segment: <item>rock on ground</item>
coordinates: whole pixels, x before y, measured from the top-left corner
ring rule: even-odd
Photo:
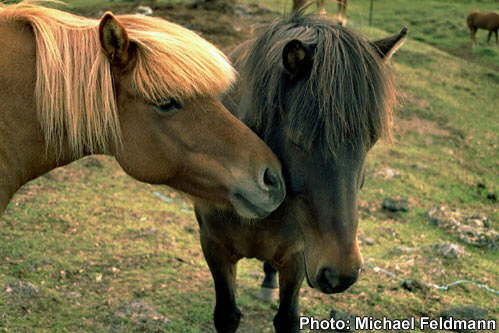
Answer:
[[[444,243],[440,244],[436,244],[432,245],[432,249],[440,256],[449,259],[457,259],[462,257],[466,254],[465,250],[463,246],[451,243]]]
[[[386,179],[390,179],[401,176],[400,175],[400,172],[394,169],[389,168],[385,168],[376,172],[375,175],[376,176]]]
[[[430,209],[427,213],[430,223],[448,231],[449,233],[453,234],[464,243],[479,247],[495,250],[499,249],[499,233],[494,230],[491,226],[492,222],[485,216],[479,214],[467,215],[455,209],[451,209],[445,206],[440,206]]]
[[[330,332],[355,332],[354,327],[355,319],[357,316],[347,311],[332,309],[330,313],[330,318],[334,319],[335,321],[339,320],[344,321],[349,321],[350,323],[350,329],[339,330],[339,329],[334,330],[330,330]]]
[[[429,289],[428,286],[418,280],[414,279],[406,279],[401,282],[401,287],[411,292],[419,292],[417,291],[425,292]]]
[[[409,206],[408,201],[406,198],[386,198],[383,200],[382,207],[384,209],[393,212],[397,212],[401,211],[406,212],[409,210]]]
[[[452,317],[455,320],[483,320],[487,318],[488,310],[481,308],[473,306],[462,306],[460,307],[456,307],[445,310],[438,315],[444,319],[448,319]],[[474,332],[469,330],[456,330],[456,332]]]
[[[462,257],[467,254],[463,246],[452,243],[437,243],[439,244],[428,245],[417,247],[396,247],[392,249],[391,253],[398,255],[412,253],[418,253],[422,251],[427,249],[431,249],[434,255],[437,256],[449,259],[457,259]]]

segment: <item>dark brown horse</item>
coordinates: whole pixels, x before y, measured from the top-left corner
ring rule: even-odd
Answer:
[[[257,258],[266,262],[267,282],[275,288],[274,268],[279,271],[280,305],[273,322],[277,332],[296,332],[298,328],[298,295],[303,279],[307,279],[309,285],[325,293],[336,293],[344,291],[357,280],[362,261],[357,241],[357,195],[364,182],[364,162],[368,151],[383,134],[389,134],[395,93],[386,62],[405,39],[406,29],[394,36],[386,39],[370,42],[355,33],[320,16],[305,16],[299,13],[289,19],[278,21],[267,28],[260,37],[242,44],[233,52],[232,57],[241,75],[235,87],[222,101],[228,108],[262,137],[282,161],[288,194],[282,206],[266,219],[251,223],[238,217],[234,212],[219,210],[207,203],[195,202],[195,211],[201,230],[201,241],[204,254],[214,279],[216,294],[214,321],[217,332],[235,332],[241,316],[235,301],[236,265],[241,258]]]
[[[492,12],[484,13],[477,11],[472,11],[467,18],[467,25],[470,31],[470,36],[473,43],[476,43],[476,33],[478,29],[483,29],[489,31],[487,39],[487,43],[489,43],[493,32],[495,34],[496,44],[498,44],[499,14]]]
[[[216,204],[232,206],[239,213],[247,217],[264,217],[279,206],[285,195],[280,163],[268,147],[248,128],[227,111],[216,98],[234,82],[234,70],[220,51],[193,32],[162,19],[131,15],[115,16],[107,12],[99,22],[37,5],[32,2],[23,2],[16,5],[0,5],[0,215],[13,195],[25,183],[53,169],[90,154],[108,154],[114,156],[126,172],[137,179],[148,183],[165,184]]]

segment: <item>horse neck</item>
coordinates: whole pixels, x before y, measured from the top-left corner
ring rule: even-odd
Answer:
[[[69,163],[73,160],[67,152],[56,156],[55,151],[46,148],[40,124],[38,120],[35,104],[36,48],[33,33],[26,25],[19,23],[7,23],[0,21],[0,69],[0,120],[0,215],[2,214],[10,199],[19,188],[29,181],[59,166]]]
[[[244,94],[245,88],[242,81],[242,78],[239,76],[231,87],[226,92],[223,96],[222,102],[227,109],[235,116],[248,126],[248,116],[251,116],[251,111],[248,105],[251,105],[250,97],[248,94]],[[230,53],[229,58],[237,72],[241,72],[246,54],[249,50],[254,40],[249,40],[240,44]]]

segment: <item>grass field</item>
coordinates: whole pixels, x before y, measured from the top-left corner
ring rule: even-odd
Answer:
[[[470,9],[499,10],[498,1],[434,0],[375,1],[374,26],[368,27],[369,0],[352,0],[349,10],[349,25],[372,38],[384,37],[406,25],[410,31],[409,39],[393,60],[401,98],[395,123],[394,143],[380,142],[369,155],[366,184],[361,193],[360,214],[360,233],[364,258],[369,264],[384,268],[403,278],[441,285],[464,279],[475,281],[499,290],[498,250],[467,245],[453,233],[430,223],[426,212],[441,205],[458,210],[465,216],[486,215],[491,222],[491,229],[499,232],[497,202],[490,198],[498,192],[499,166],[498,142],[499,122],[499,46],[484,44],[485,32],[479,32],[480,45],[472,49],[464,21]],[[212,332],[213,283],[199,246],[197,226],[191,210],[181,202],[179,195],[166,188],[142,184],[125,175],[111,158],[97,155],[56,170],[28,184],[17,193],[0,222],[0,332]],[[434,316],[453,306],[472,305],[487,309],[491,318],[499,318],[498,296],[472,285],[461,285],[446,291],[433,289],[411,292],[400,287],[400,282],[367,267],[358,283],[341,295],[323,295],[303,285],[301,301],[302,314],[325,318],[333,308],[367,316],[398,318]],[[272,332],[272,320],[278,305],[261,303],[256,297],[262,276],[259,262],[248,260],[240,263],[238,304],[244,315],[239,332]],[[207,12],[165,10],[160,13],[183,24],[190,23],[226,51],[249,35],[250,24],[270,17],[232,18],[226,15],[206,18]],[[466,255],[458,259],[442,258],[427,246],[449,242],[464,246]],[[407,197],[410,211],[403,213],[386,213],[380,208],[384,197]],[[135,300],[150,305],[156,312],[145,319],[129,313],[127,304]],[[204,24],[232,23],[235,30],[230,40],[220,35],[223,29],[207,28]],[[279,11],[288,6],[281,1],[244,1]],[[16,293],[13,282],[19,280],[37,287],[29,293]],[[73,10],[88,11],[90,6],[87,1],[71,1]],[[159,192],[172,198],[170,203],[160,200],[153,192]],[[397,247],[424,247],[414,251],[395,251]],[[394,177],[385,176],[387,168],[396,172]],[[94,1],[101,9],[107,2]],[[163,325],[163,316],[170,321]]]

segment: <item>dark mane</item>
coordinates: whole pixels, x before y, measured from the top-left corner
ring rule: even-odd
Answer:
[[[294,141],[307,149],[320,148],[326,156],[331,156],[339,144],[346,141],[367,147],[375,140],[384,135],[390,136],[392,109],[395,98],[395,93],[390,73],[370,42],[351,31],[324,18],[297,13],[292,17],[272,23],[252,44],[244,59],[240,59],[241,72],[248,89],[252,94],[249,99],[251,112],[245,115],[245,122],[263,138],[267,138],[272,131],[272,124],[278,117],[287,121],[285,125],[292,134]],[[282,64],[282,54],[284,46],[293,39],[297,39],[314,49],[314,61],[309,77],[293,83]],[[289,87],[296,85],[291,96]]]

